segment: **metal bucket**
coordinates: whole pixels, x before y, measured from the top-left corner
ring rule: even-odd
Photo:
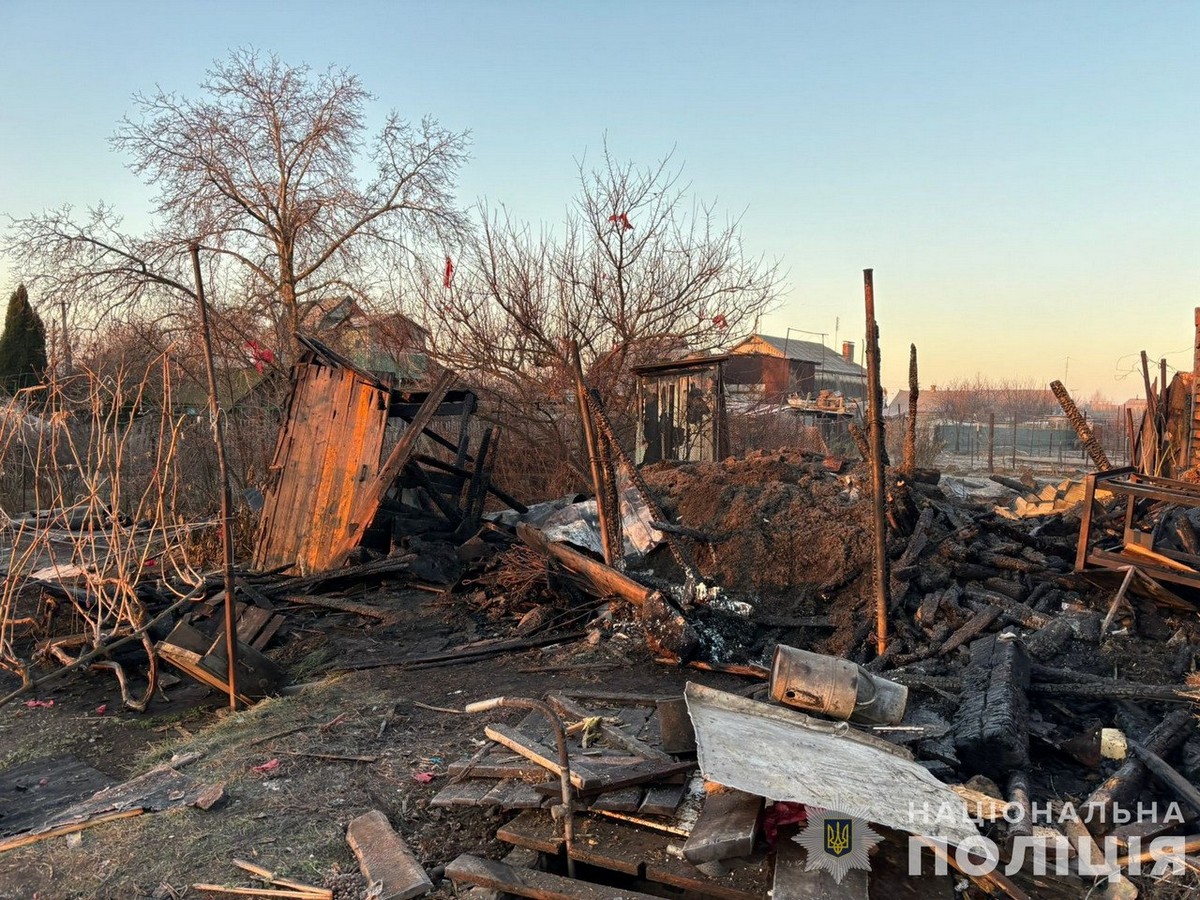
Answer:
[[[786,646],[778,645],[774,656],[770,684],[770,695],[773,700],[796,708],[862,724],[896,724],[902,720],[907,702],[907,687],[877,676],[846,660]]]

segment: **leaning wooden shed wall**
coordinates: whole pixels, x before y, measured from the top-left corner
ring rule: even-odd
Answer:
[[[389,393],[348,368],[304,362],[297,365],[285,424],[281,429],[270,471],[254,560],[255,567],[263,571],[291,565],[296,573],[307,574],[328,569],[348,526],[361,486],[377,477],[388,418]]]

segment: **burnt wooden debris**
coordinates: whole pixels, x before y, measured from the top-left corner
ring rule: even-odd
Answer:
[[[296,365],[284,426],[280,430],[260,522],[254,564],[258,569],[291,568],[300,575],[336,568],[371,533],[407,531],[406,518],[418,517],[423,524],[411,534],[434,531],[424,516],[441,516],[445,532],[452,533],[482,505],[491,457],[486,446],[469,478],[450,472],[425,470],[414,458],[420,438],[439,434],[430,428],[436,418],[455,421],[460,430],[454,442],[438,435],[456,451],[455,466],[470,459],[466,450],[476,398],[469,391],[451,391],[455,377],[445,372],[427,392],[402,391],[385,385],[311,339],[308,350]],[[384,457],[389,431],[395,431],[399,422],[408,425]],[[419,495],[415,505],[402,500],[406,489]],[[385,503],[387,494],[399,491],[395,503]],[[406,469],[413,474],[407,482],[401,477]]]
[[[963,676],[962,695],[955,723],[955,741],[960,759],[975,770],[990,776],[999,776],[1015,770],[1019,771],[1028,766],[1028,728],[1029,710],[1026,692],[1030,682],[1030,664],[1025,648],[1013,634],[1005,633],[980,639],[971,644],[969,664]]]
[[[370,893],[382,900],[409,900],[427,893],[433,887],[430,879],[402,838],[391,826],[386,816],[377,809],[352,819],[347,830],[347,841],[358,860]]]
[[[1136,838],[1189,834],[1200,819],[1200,736],[1196,735],[1200,592],[1199,418],[1188,419],[1195,381],[1154,385],[1145,365],[1148,411],[1139,429],[1135,466],[1115,468],[1059,384],[1055,390],[1099,471],[1058,485],[993,475],[993,483],[1017,494],[1029,516],[954,495],[937,472],[916,468],[912,420],[903,466],[888,465],[879,403],[873,403],[869,440],[855,427],[866,466],[820,452],[726,462],[722,357],[680,361],[639,369],[639,444],[632,453],[578,368],[573,403],[598,504],[601,553],[556,538],[535,512],[494,482],[502,431],[483,422],[477,396],[447,371],[418,387],[387,384],[319,342],[305,338],[265,491],[252,566],[234,573],[232,614],[237,698],[248,705],[285,688],[279,648],[298,634],[338,630],[362,636],[360,647],[322,669],[444,668],[508,656],[520,672],[593,677],[594,687],[553,690],[543,700],[565,730],[570,776],[565,798],[553,718],[496,711],[479,722],[479,750],[447,763],[429,804],[447,812],[487,809],[510,852],[503,862],[465,853],[444,869],[458,885],[528,897],[685,896],[697,900],[840,896],[954,896],[955,878],[928,878],[900,892],[906,835],[960,843],[983,833],[1006,853],[1038,834],[1082,835],[1075,824],[1031,822],[1033,811],[1083,799],[1092,840],[1112,833],[1132,854]],[[41,770],[21,766],[0,775],[0,851],[173,805],[211,806],[222,790],[162,768],[122,786],[68,758],[55,763],[50,788],[29,780]],[[218,691],[230,690],[224,572],[189,585],[165,580],[135,586],[153,617],[153,658]],[[792,541],[792,523],[764,515],[734,528],[683,512],[685,499],[633,464],[635,457],[685,475],[690,466],[748,466],[742,480],[767,496],[796,482],[829,490],[816,529]],[[789,804],[815,808],[851,796],[886,836],[865,871],[836,887],[807,867],[791,824],[774,824]],[[516,656],[582,640],[598,643],[618,628],[641,639],[657,662],[696,669],[695,682],[631,695],[603,682],[612,666]],[[436,882],[381,812],[352,817],[346,836],[376,897],[416,897]],[[801,714],[775,695],[771,657],[798,648],[854,674],[853,690],[837,698],[814,682]],[[722,584],[710,574],[753,528],[774,556],[795,556],[794,606],[762,604],[749,558]],[[964,875],[977,895],[1070,897],[1084,884],[1075,859],[1066,875]],[[624,552],[622,501],[641,500],[660,545],[639,564]],[[908,819],[907,801],[946,802],[972,819],[923,828]],[[1113,812],[1153,803],[1179,802],[1185,820],[1115,823]],[[419,646],[406,629],[431,612],[471,623],[466,635],[448,628]],[[87,603],[86,590],[48,573],[37,588],[63,605]],[[836,537],[836,560],[819,582],[805,577],[829,550],[820,528]],[[747,679],[745,688],[717,691],[701,683],[717,675]],[[273,892],[302,891],[249,865]],[[379,741],[389,742],[394,708],[381,719]],[[330,755],[329,762],[366,762],[378,755]],[[885,689],[906,700],[884,715]],[[800,477],[770,474],[797,459]],[[872,367],[878,363],[873,315],[869,315]],[[85,660],[94,667],[115,664],[102,652]],[[87,636],[68,635],[56,647],[82,645]]]

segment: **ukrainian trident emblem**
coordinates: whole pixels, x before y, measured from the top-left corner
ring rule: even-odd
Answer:
[[[852,851],[853,829],[853,820],[849,818],[824,818],[824,834],[823,849],[825,853],[835,858],[843,857]]]
[[[809,871],[824,869],[832,875],[836,883],[840,884],[848,872],[853,869],[870,870],[869,850],[883,839],[869,826],[865,815],[856,815],[857,809],[837,811],[811,806],[807,809],[807,825],[792,839],[805,848],[807,858],[805,868]]]

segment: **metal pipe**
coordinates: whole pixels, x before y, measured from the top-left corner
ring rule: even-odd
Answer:
[[[207,306],[201,272],[198,243],[190,246],[196,288],[195,293],[201,321],[201,332],[209,391],[209,405],[221,485],[220,512],[225,590],[225,626],[227,661],[228,695],[230,709],[237,709],[237,633],[235,617],[232,534],[232,499],[226,459],[221,412],[217,397],[217,387]]]
[[[881,656],[886,652],[888,640],[888,586],[884,473],[884,445],[881,413],[882,399],[881,395],[878,327],[875,318],[872,269],[863,269],[867,336],[866,344],[868,391],[868,433],[872,487],[874,534],[874,561],[877,653]]]
[[[567,854],[568,877],[575,878],[575,870],[573,854],[574,836],[573,817],[574,807],[569,758],[566,737],[566,729],[556,712],[546,703],[528,698],[512,697],[499,697],[467,704],[464,711],[471,714],[487,712],[497,708],[519,708],[538,712],[546,718],[554,731],[557,749],[563,808],[563,833]]]

